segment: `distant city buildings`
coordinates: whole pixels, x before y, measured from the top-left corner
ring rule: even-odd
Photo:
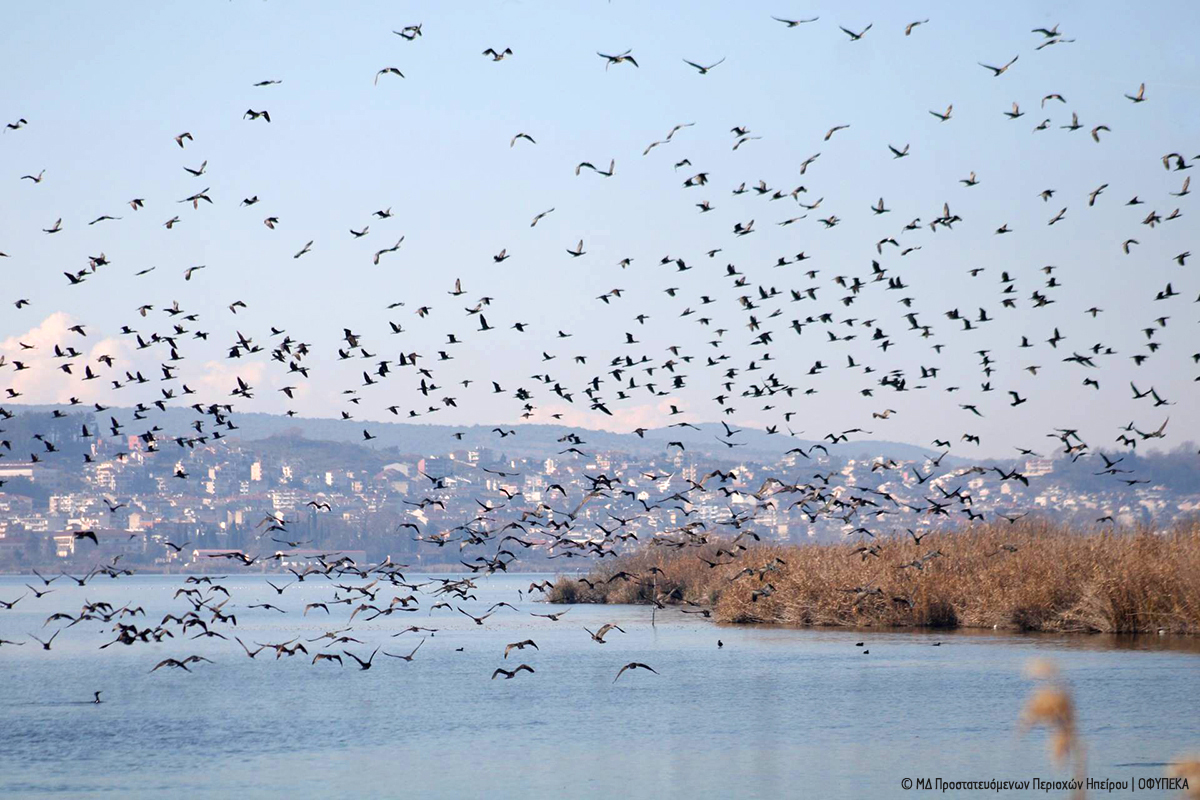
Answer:
[[[1134,485],[1098,474],[1093,465],[1068,458],[1035,457],[999,468],[943,464],[924,458],[909,461],[788,454],[773,460],[729,459],[677,450],[646,457],[614,451],[551,457],[505,458],[485,448],[407,455],[389,463],[355,464],[342,446],[308,441],[302,451],[279,447],[270,440],[242,443],[224,439],[185,446],[167,442],[152,450],[140,437],[119,437],[91,441],[88,461],[73,471],[39,462],[0,461],[0,570],[99,557],[160,569],[237,566],[207,555],[236,551],[261,558],[254,568],[275,570],[303,559],[302,552],[361,551],[368,560],[388,557],[416,565],[457,564],[469,551],[460,545],[472,535],[512,533],[523,538],[521,561],[554,568],[551,530],[577,541],[599,540],[619,529],[618,551],[677,534],[684,527],[714,538],[749,530],[765,542],[837,541],[865,528],[880,536],[919,527],[956,526],[1029,512],[1089,526],[1105,516],[1120,524],[1163,524],[1200,511],[1200,486],[1182,492],[1153,481]],[[94,531],[99,544],[75,538],[77,531]]]

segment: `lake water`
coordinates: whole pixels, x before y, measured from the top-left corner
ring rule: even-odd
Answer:
[[[421,640],[417,634],[390,635],[411,624],[437,628],[410,663],[378,655],[370,671],[297,657],[277,659],[270,649],[249,660],[235,641],[280,642],[346,626],[350,605],[301,615],[305,603],[332,599],[335,588],[317,575],[277,595],[259,576],[233,576],[220,581],[233,595],[223,612],[236,614],[238,625],[215,627],[231,639],[176,639],[97,649],[114,637],[108,624],[88,621],[62,631],[48,653],[26,634],[47,638],[63,622],[43,623],[54,611],[78,614],[84,600],[145,607],[142,629],[190,608],[185,598],[172,599],[181,576],[96,577],[84,588],[60,578],[40,600],[31,593],[12,610],[0,610],[0,639],[28,641],[24,646],[0,645],[0,797],[322,797],[510,798],[567,797],[742,798],[902,796],[901,779],[988,780],[1065,779],[1067,772],[1048,761],[1045,732],[1020,733],[1017,720],[1033,685],[1021,671],[1030,658],[1047,657],[1058,663],[1073,688],[1092,777],[1124,780],[1163,776],[1163,762],[1200,749],[1200,645],[1195,641],[966,633],[885,633],[720,626],[676,610],[659,611],[653,627],[649,607],[575,605],[559,623],[528,615],[567,609],[518,598],[518,590],[546,576],[514,575],[478,579],[477,599],[459,605],[475,615],[504,599],[521,610],[501,608],[481,627],[453,609],[427,610],[436,600],[421,594],[421,611],[365,621],[360,613],[350,634],[366,644],[337,645],[365,658],[376,646],[405,655]],[[195,654],[214,660],[182,670],[149,671],[161,659]],[[0,601],[19,597],[26,579],[1,576]],[[623,627],[599,646],[584,632],[607,622]],[[494,668],[524,663],[537,671],[491,681]],[[631,661],[645,662],[660,672],[628,671],[614,684],[618,668]],[[539,646],[503,657],[504,644],[529,638]],[[261,601],[276,604],[288,613],[246,608]],[[976,796],[1048,796],[1033,790]],[[406,592],[384,587],[380,605]],[[101,706],[89,703],[94,690],[103,690]]]

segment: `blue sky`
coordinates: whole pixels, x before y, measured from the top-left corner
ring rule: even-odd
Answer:
[[[211,338],[187,344],[184,373],[218,400],[241,374],[263,389],[246,409],[333,417],[346,407],[341,389],[360,386],[365,360],[335,361],[342,328],[352,328],[379,359],[449,349],[455,360],[432,365],[442,387],[469,377],[479,384],[453,391],[459,406],[417,419],[450,424],[517,421],[522,403],[490,394],[490,380],[535,391],[536,422],[557,411],[568,423],[622,429],[665,422],[668,401],[692,420],[774,425],[784,409],[798,412],[791,427],[812,436],[861,425],[880,437],[922,443],[971,431],[984,437],[981,454],[1041,445],[1050,427],[1081,427],[1098,447],[1132,419],[1147,431],[1171,414],[1170,444],[1200,435],[1194,414],[1197,281],[1171,258],[1196,244],[1191,196],[1172,197],[1190,172],[1164,171],[1163,153],[1197,156],[1197,6],[1069,3],[950,4],[718,3],[283,3],[47,7],[31,4],[0,9],[0,123],[28,118],[29,126],[0,135],[0,271],[0,340],[10,361],[20,340],[73,343],[64,327],[85,322],[98,353],[116,349],[128,363],[155,370],[162,352],[136,354],[111,341],[122,324],[168,333],[161,309],[177,299]],[[774,334],[771,371],[801,391],[774,404],[737,398],[735,415],[719,414],[720,373],[760,355],[724,269],[731,262],[747,276],[747,289],[820,287],[817,302],[769,302],[754,312]],[[672,344],[695,356],[685,390],[668,399],[637,390],[612,419],[588,410],[579,390],[617,354],[665,359]],[[314,347],[314,376],[291,403],[274,389],[297,382],[260,360],[222,358],[237,330],[266,345],[272,324]],[[116,394],[72,381],[47,362],[2,380],[36,402],[78,397],[129,404],[158,392]],[[385,406],[425,409],[410,371],[364,390],[356,418],[392,419]],[[830,344],[825,325],[792,333],[789,320],[820,313],[878,321],[895,346],[883,354],[870,339],[873,328],[831,327],[859,338]],[[903,292],[871,286],[847,309],[834,276],[868,278],[873,258],[905,281]],[[760,180],[822,205],[794,226],[773,224],[806,212],[793,202],[730,193]],[[1060,359],[1100,342],[1119,352],[1095,370],[1100,392],[1080,385],[1086,371]],[[875,385],[885,371],[902,368],[915,385],[922,365],[942,370],[928,389],[898,394]],[[964,220],[951,230],[900,232],[905,222],[938,217],[945,202]],[[554,379],[577,393],[571,407],[534,384],[545,350]],[[955,307],[974,316],[982,306],[996,321],[966,334],[942,313]],[[75,288],[62,277],[102,251],[112,263]],[[1031,291],[1045,291],[1044,265],[1057,265],[1053,306],[1031,308]],[[464,310],[485,295],[496,298],[484,313],[497,330],[482,334]],[[1152,341],[1163,345],[1141,368],[1131,362],[1162,315],[1171,317]],[[1130,379],[1178,405],[1159,408],[1131,399]],[[630,49],[641,65],[606,68],[596,53]],[[994,358],[993,393],[980,394],[979,349]],[[1029,29],[1057,24],[1071,42],[1034,50],[1045,39]],[[1016,278],[1017,309],[1000,308],[1001,271]],[[196,210],[177,201],[207,186],[215,203]],[[1153,209],[1165,216],[1178,206],[1184,217],[1150,228],[1139,223]],[[935,329],[931,340],[906,331],[909,310]],[[580,160],[602,166],[617,161],[612,178],[573,171]],[[906,256],[874,244],[887,235],[920,248]],[[695,123],[644,157],[643,149],[681,123]],[[732,151],[734,125],[763,137]],[[1017,64],[997,79],[975,63],[1004,64],[1018,54]],[[411,43],[390,32],[417,22],[425,34]],[[403,237],[402,247],[373,266],[371,254]],[[776,270],[771,265],[802,250],[812,259]],[[658,262],[668,254],[695,267],[684,274]],[[726,62],[702,76],[682,61]],[[247,109],[269,109],[273,122],[242,120]],[[789,30],[770,16],[820,20]],[[753,219],[757,233],[735,238],[732,225]],[[499,63],[479,55],[487,47],[515,52]],[[684,179],[708,171],[708,186],[683,189]],[[701,365],[709,353],[731,356],[718,370]],[[1056,326],[1068,338],[1055,350],[1045,343]],[[817,358],[831,368],[817,379],[805,374]],[[1099,123],[1112,128],[1097,145],[1088,132]],[[583,238],[587,255],[574,260],[565,251]],[[606,305],[595,298],[616,287],[626,292]],[[891,213],[877,216],[868,208],[882,196]],[[879,372],[845,369],[847,355]],[[722,349],[709,346],[717,327],[727,329]],[[837,26],[859,30],[873,28],[854,43]],[[1147,103],[1125,100],[1145,81]],[[886,407],[899,412],[884,423],[869,416]],[[907,144],[911,155],[895,160],[887,148]],[[1181,296],[1155,302],[1168,281]],[[843,221],[828,231],[816,219],[832,214]],[[186,130],[195,138],[181,150],[172,139]],[[370,224],[370,235],[355,241],[347,231]],[[986,416],[975,419],[958,404],[977,404]],[[226,307],[240,298],[250,306],[234,316]],[[1010,388],[1030,402],[1009,408]],[[954,104],[950,122],[929,115]],[[1109,184],[1092,209],[1087,193]],[[42,184],[18,179],[45,169]],[[508,146],[517,131],[537,139]],[[1084,128],[1064,131],[1074,111]],[[87,226],[102,213],[124,218]],[[1005,118],[1015,100],[1026,116]],[[467,294],[447,296],[459,277]],[[185,267],[207,265],[185,283]],[[185,173],[207,159],[205,176]],[[62,217],[62,233],[41,233]],[[556,209],[531,229],[535,213]],[[959,184],[973,170],[979,186]]]

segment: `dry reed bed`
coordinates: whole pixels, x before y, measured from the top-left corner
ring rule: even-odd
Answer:
[[[649,603],[655,595],[668,606],[690,602],[712,608],[712,617],[723,622],[873,627],[994,627],[1032,631],[1137,633],[1144,632],[1200,633],[1200,522],[1159,534],[1148,530],[1081,533],[1062,526],[1037,522],[974,527],[963,531],[930,533],[919,545],[907,537],[864,542],[879,546],[879,557],[853,553],[860,543],[752,547],[735,559],[714,556],[718,545],[685,548],[645,547],[635,553],[597,565],[589,577],[595,590],[574,579],[559,577],[551,594],[551,602]],[[919,568],[902,566],[936,550],[943,554]],[[774,569],[730,580],[746,567]],[[640,580],[607,580],[620,571],[639,576]],[[727,563],[712,569],[699,558]]]

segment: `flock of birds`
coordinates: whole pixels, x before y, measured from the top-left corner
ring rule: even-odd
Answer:
[[[526,613],[506,601],[495,602],[477,617],[459,605],[477,599],[475,577],[431,578],[414,584],[400,571],[407,566],[387,560],[363,568],[347,557],[321,553],[305,570],[290,570],[297,579],[290,583],[263,582],[280,597],[289,589],[311,577],[326,579],[332,588],[332,598],[303,604],[302,616],[323,614],[330,618],[338,605],[351,608],[345,624],[308,639],[297,635],[280,642],[246,642],[239,634],[236,607],[228,606],[233,596],[223,581],[229,577],[198,574],[186,576],[171,598],[191,607],[167,614],[156,624],[139,627],[138,618],[147,616],[144,607],[86,600],[77,612],[57,611],[47,616],[42,628],[54,623],[62,626],[47,636],[29,632],[27,641],[0,639],[0,647],[35,643],[49,653],[61,632],[82,624],[98,633],[110,625],[113,638],[97,646],[100,651],[113,646],[160,645],[169,639],[233,641],[250,660],[269,650],[277,660],[302,654],[314,665],[325,664],[371,670],[378,654],[412,664],[423,645],[440,630],[428,625],[406,624],[388,638],[396,638],[410,633],[422,636],[411,651],[392,653],[379,644],[367,653],[368,643],[356,637],[352,622],[361,614],[364,622],[421,611],[421,595],[430,597],[429,613],[463,614],[479,627],[503,608],[518,614]],[[67,578],[81,587],[99,575],[117,578],[133,575],[132,571],[115,567],[119,557],[79,578],[65,573],[50,576],[31,570],[40,587],[27,582],[28,591],[11,600],[0,600],[0,608],[11,611],[31,594],[37,601],[55,592],[54,581]],[[198,665],[214,663],[212,659],[196,654],[159,659],[147,672],[169,669],[191,673]],[[583,628],[590,640],[602,646],[612,632],[626,633],[615,623],[605,623],[595,631]],[[529,638],[505,644],[501,657],[507,665],[512,651],[541,650],[535,640]],[[490,678],[513,679],[523,672],[536,673],[534,667],[522,662],[512,668],[496,667]],[[289,611],[271,602],[247,603],[245,609],[288,615]],[[654,668],[642,662],[630,662],[618,668],[614,683],[627,671],[641,669],[658,675]],[[546,613],[530,612],[532,617],[559,622],[569,609]],[[546,580],[530,583],[527,596],[550,590],[553,584]],[[386,603],[381,594],[394,593]],[[354,646],[364,648],[357,653],[347,648]],[[372,632],[390,629],[375,625]],[[102,702],[97,690],[93,702]]]
[[[590,378],[577,384],[555,374],[565,360],[589,370],[589,355],[566,356],[535,346],[533,389],[496,374],[478,384],[497,399],[511,399],[522,420],[544,420],[537,404],[545,400],[613,417],[622,405],[646,396],[669,407],[668,419],[685,414],[690,370],[704,369],[720,376],[721,393],[712,399],[719,414],[728,417],[738,412],[737,402],[758,406],[756,413],[774,413],[779,419],[765,430],[790,443],[792,419],[801,413],[790,401],[816,394],[819,377],[839,368],[868,378],[860,396],[921,391],[939,383],[942,367],[919,364],[919,376],[898,368],[858,361],[847,347],[853,340],[864,340],[884,355],[903,338],[928,341],[934,358],[950,345],[950,331],[969,343],[972,332],[994,324],[1006,325],[999,315],[1022,306],[1043,310],[1056,306],[1064,313],[1047,324],[1046,338],[1013,334],[1017,352],[1038,354],[1025,370],[1035,377],[1045,369],[1077,370],[1084,386],[1099,391],[1103,366],[1122,355],[1139,367],[1153,360],[1168,332],[1168,321],[1181,314],[1175,280],[1151,292],[1163,311],[1152,319],[1133,323],[1145,341],[1137,352],[1121,354],[1110,343],[1085,344],[1087,332],[1075,333],[1069,316],[1096,320],[1104,308],[1073,309],[1074,299],[1061,291],[1068,282],[1059,266],[1044,266],[1039,284],[1019,292],[1015,269],[1001,272],[996,283],[998,307],[935,311],[922,308],[908,277],[896,261],[923,248],[920,237],[971,225],[946,202],[931,213],[897,226],[893,234],[865,244],[870,265],[857,275],[846,265],[841,275],[799,264],[817,257],[803,251],[779,256],[773,268],[795,267],[787,273],[800,283],[783,289],[752,278],[753,271],[730,262],[718,273],[725,285],[686,283],[701,272],[696,261],[668,253],[657,260],[661,270],[671,270],[681,284],[664,290],[672,302],[680,303],[680,319],[697,325],[690,341],[668,347],[665,356],[645,350],[637,332],[649,317],[642,312],[629,318],[628,330],[621,331]],[[45,417],[63,418],[74,410],[97,414],[100,428],[83,423],[80,438],[139,436],[145,452],[175,462],[174,478],[188,481],[187,460],[195,452],[223,446],[221,440],[237,429],[235,412],[254,407],[251,402],[262,389],[240,374],[229,387],[228,397],[206,398],[188,384],[189,345],[210,339],[209,322],[218,330],[237,328],[222,344],[227,358],[236,363],[264,363],[276,373],[270,377],[276,391],[291,399],[302,385],[320,392],[324,357],[363,363],[359,384],[334,388],[346,404],[340,415],[347,425],[362,427],[361,440],[368,444],[378,436],[357,419],[359,407],[371,401],[397,419],[420,419],[458,405],[458,392],[469,392],[476,379],[455,377],[453,352],[468,339],[483,345],[502,328],[522,335],[535,326],[516,317],[523,308],[517,300],[506,306],[502,298],[470,296],[462,280],[447,281],[446,295],[463,306],[439,350],[423,353],[403,348],[395,358],[380,354],[387,338],[406,334],[405,324],[393,321],[382,331],[344,328],[341,340],[329,346],[313,344],[279,326],[256,329],[252,314],[253,300],[234,299],[225,307],[226,321],[207,320],[184,298],[163,302],[140,301],[118,333],[140,358],[155,358],[158,367],[144,370],[105,352],[91,359],[85,351],[99,332],[86,322],[73,325],[51,349],[19,341],[17,355],[0,356],[0,367],[10,382],[4,390],[9,401],[19,401],[22,374],[31,370],[55,371],[82,385],[110,386],[111,402],[86,403],[75,397]],[[423,530],[415,520],[403,523],[417,541],[458,548],[464,555],[486,551],[462,562],[472,573],[485,574],[508,570],[521,548],[535,547],[537,538],[548,542],[552,557],[604,559],[638,537],[627,527],[636,520],[658,517],[669,511],[690,515],[689,505],[714,492],[729,502],[728,515],[712,524],[695,519],[679,526],[663,525],[661,533],[641,545],[680,549],[719,544],[712,567],[756,558],[750,540],[757,541],[756,520],[769,509],[799,510],[811,522],[824,518],[839,519],[849,536],[861,536],[863,544],[854,554],[864,560],[879,554],[879,539],[890,515],[909,514],[926,519],[965,519],[968,523],[988,517],[961,481],[977,476],[1029,486],[1030,480],[1015,467],[941,468],[942,459],[958,444],[980,445],[980,436],[969,430],[932,441],[943,452],[928,462],[926,475],[886,457],[878,459],[873,468],[882,481],[904,479],[911,470],[920,485],[929,487],[932,495],[917,505],[903,503],[881,486],[849,485],[834,471],[792,481],[769,475],[752,491],[734,471],[714,470],[699,480],[683,480],[674,475],[648,473],[642,477],[654,484],[666,481],[674,490],[648,503],[618,477],[585,475],[591,487],[580,497],[568,501],[566,488],[551,486],[542,500],[519,507],[521,493],[507,488],[509,480],[521,476],[504,468],[478,467],[495,486],[477,497],[460,524],[444,531]],[[167,615],[155,625],[140,627],[135,619],[141,609],[99,602],[49,615],[45,623],[66,622],[44,640],[30,633],[30,639],[49,651],[59,633],[84,623],[111,628],[116,637],[99,648],[162,645],[166,639],[232,639],[252,660],[265,651],[279,658],[311,653],[306,645],[320,644],[311,655],[311,663],[371,669],[378,654],[412,663],[426,639],[407,652],[390,652],[381,645],[367,651],[367,644],[353,636],[350,624],[360,613],[366,621],[415,611],[421,606],[414,591],[427,591],[433,601],[428,611],[466,614],[479,626],[509,603],[498,603],[478,618],[460,607],[476,586],[474,577],[435,578],[415,584],[389,559],[375,565],[362,565],[326,553],[305,569],[293,571],[298,582],[313,576],[329,581],[331,599],[307,604],[302,614],[332,615],[336,605],[346,606],[350,614],[343,625],[312,641],[246,642],[238,636],[228,590],[215,577],[190,575],[176,593],[183,613]],[[775,224],[785,229],[813,217],[809,225],[816,231],[834,229],[844,220],[821,209],[823,197],[795,180],[775,185],[759,178],[725,188],[735,197],[759,203],[722,234],[732,241],[758,233],[763,227],[755,222],[778,208],[789,209]],[[959,407],[968,422],[1007,407],[1021,407],[1029,397],[992,384],[1005,376],[995,355],[988,349],[978,350],[978,396],[963,397]],[[203,223],[202,209],[224,202],[206,188],[191,188],[166,201],[133,196],[127,200],[131,215],[159,213],[164,229]],[[1091,459],[1099,472],[1132,487],[1145,481],[1122,466],[1123,457],[1085,442],[1079,429],[1055,427],[1044,434],[1072,460]],[[379,208],[370,214],[369,224],[349,228],[348,237],[383,237],[382,246],[372,252],[375,267],[397,258],[407,237],[391,231],[396,222],[391,208]],[[268,541],[253,556],[239,551],[217,554],[237,567],[249,567],[283,557],[273,543],[297,546],[282,516],[270,515],[262,521]],[[119,270],[102,252],[86,257],[86,267],[64,271],[60,286],[46,286],[48,294],[83,291],[94,282],[117,279]],[[0,457],[28,452],[30,462],[58,463],[62,455],[52,436],[37,432],[28,443],[0,439]],[[1178,189],[1151,202],[1185,202],[1190,193],[1189,171],[1200,156],[1171,151],[1161,156],[1162,169],[1179,178]],[[1164,415],[1148,423],[1131,423],[1118,432],[1115,443],[1130,450],[1143,443],[1165,439],[1169,418]],[[851,126],[846,123],[831,126],[820,144],[828,154],[817,151],[797,163],[794,171],[802,181],[814,177],[834,156],[838,134]],[[1105,124],[1082,123],[1074,111],[1069,122],[1047,118],[1034,128],[1035,133],[1056,128],[1072,133],[1088,129],[1095,144],[1106,145],[1118,133]],[[1140,221],[1139,234],[1127,236],[1120,247],[1128,255],[1159,228],[1184,216],[1178,207],[1169,212],[1149,211]],[[680,188],[688,199],[710,189],[711,167],[699,168],[684,157],[673,164],[675,172],[687,166]],[[895,319],[851,316],[856,303],[888,293],[901,307]],[[434,324],[441,306],[432,299],[396,301],[386,306],[391,313],[405,307],[413,324]],[[196,412],[188,431],[169,431],[155,424],[155,416],[180,403]],[[417,510],[446,505],[438,496],[449,477],[421,473],[426,496],[406,502]],[[999,65],[980,62],[981,77],[1001,80],[1036,57],[1016,55]],[[1055,27],[1033,29],[1032,53],[1074,42]],[[1131,383],[1133,397],[1152,411],[1172,404],[1153,385]],[[581,531],[578,516],[588,503],[604,503],[612,523]],[[609,53],[597,51],[605,70],[644,68],[632,50]],[[692,123],[681,123],[643,150],[642,158],[695,134]],[[583,160],[574,166],[574,175],[613,179],[617,173],[615,157],[606,163]],[[210,659],[196,654],[160,659],[149,672],[166,668],[189,672]],[[587,464],[586,431],[564,435],[562,455]],[[767,579],[777,564],[748,563],[742,574],[756,576],[761,585],[754,599],[769,599],[772,590]],[[133,574],[114,561],[96,565],[84,578],[66,577],[82,586],[98,576],[118,578]],[[7,137],[36,135],[38,116],[32,110],[4,126]],[[244,123],[276,127],[287,123],[256,103],[242,114]],[[163,143],[188,156],[203,145],[203,135],[185,131]],[[746,339],[735,339],[736,330],[713,324],[717,308],[734,308],[742,316],[737,327],[747,332]],[[205,263],[181,268],[179,289],[185,292],[205,279]],[[714,438],[729,450],[745,446],[742,429],[723,421],[723,434]],[[202,157],[179,165],[196,187],[208,176],[208,161]],[[1153,107],[1153,95],[1143,83],[1113,101]],[[762,138],[747,127],[736,124],[730,131],[733,152]],[[868,25],[859,30],[839,28],[856,48],[885,32]],[[830,431],[823,439],[832,445],[873,433],[858,426]],[[1088,209],[1109,200],[1108,183],[1099,183],[1081,195]],[[617,288],[595,298],[608,308],[619,307],[635,291]],[[392,32],[415,48],[427,34],[419,23]],[[489,46],[481,54],[495,63],[521,57],[512,48]],[[390,65],[375,72],[374,83],[409,80],[401,69]],[[523,131],[501,137],[513,147],[537,147],[536,136]],[[986,180],[973,172],[959,180],[958,191],[979,192]],[[562,247],[572,261],[588,255],[587,236]],[[512,668],[498,667],[490,677],[512,679],[535,668],[523,663]],[[1058,92],[1048,91],[1040,100],[1040,109],[1066,107],[1068,101]],[[817,458],[815,450],[829,455],[825,443],[785,450],[803,459]],[[879,218],[893,212],[883,196],[860,211]],[[723,58],[711,63],[682,60],[703,77],[727,62]],[[46,237],[57,235],[78,223],[60,218],[41,230]],[[930,112],[937,125],[954,123],[954,104]],[[43,168],[20,177],[36,187],[56,177]],[[900,413],[881,402],[871,421],[883,424]],[[911,156],[913,144],[886,143],[896,161]],[[124,217],[106,213],[84,221],[89,226],[117,224]],[[532,639],[507,644],[502,657],[506,662],[512,650],[539,649]],[[620,627],[608,623],[588,635],[598,645]],[[804,28],[818,19],[772,18],[789,29]],[[320,246],[314,238],[287,255],[300,260]],[[39,577],[44,586],[28,588],[40,600],[60,577]],[[250,193],[236,205],[246,213],[265,201]],[[26,296],[8,298],[17,311],[40,305]],[[99,543],[93,531],[75,532],[79,547]],[[649,582],[656,576],[619,573],[612,580]],[[656,671],[642,662],[622,665],[614,681],[630,670]],[[519,426],[494,428],[497,440],[521,434]],[[269,79],[251,84],[266,95],[283,80]],[[1049,227],[1066,219],[1070,203],[1048,216]],[[560,330],[544,339],[565,345],[575,333]],[[556,210],[554,205],[532,217],[529,227],[534,229]],[[1048,187],[1030,202],[1049,203],[1060,191]],[[495,515],[506,506],[519,517],[500,525]],[[712,213],[714,206],[707,198],[694,197],[700,214]],[[284,228],[278,215],[268,214],[262,222],[270,230]],[[1041,456],[1028,442],[1014,448],[1021,457]],[[941,553],[926,553],[910,565],[920,570]],[[902,35],[913,36],[931,20],[908,23]],[[1025,115],[1017,101],[1003,114],[1013,121]],[[1014,230],[1005,222],[994,229],[994,236],[1013,236]],[[805,355],[822,346],[831,354],[808,362]],[[327,500],[310,502],[315,511],[327,513],[333,510]],[[513,257],[505,247],[492,256],[496,265]],[[431,629],[413,625],[397,633],[432,633]],[[615,265],[620,271],[631,268],[635,258],[625,257]],[[1183,268],[1192,253],[1183,250],[1173,258]],[[686,449],[683,440],[668,443],[667,453]],[[1135,194],[1125,205],[1134,208],[1148,203]],[[715,246],[702,254],[713,261],[724,248]],[[128,276],[135,281],[156,268],[149,266]],[[0,603],[0,607],[11,609],[27,595]],[[557,489],[566,509],[550,505]],[[1017,522],[1023,514],[996,515],[992,517]],[[20,260],[28,256],[0,251],[0,257]],[[0,407],[0,418],[13,419],[15,411]],[[533,615],[558,621],[565,612]],[[671,427],[696,428],[692,422],[674,421]],[[679,598],[655,597],[654,602],[662,606]],[[963,386],[941,386],[947,392],[967,392]],[[284,612],[270,603],[250,607]],[[945,319],[949,332],[933,319],[936,313]],[[784,377],[799,365],[798,381]],[[990,401],[991,394],[1006,398],[1001,405]],[[123,505],[114,499],[108,501],[112,512]],[[969,270],[973,279],[985,271],[982,267]],[[631,432],[643,437],[648,429],[639,427]],[[685,613],[707,613],[707,609],[684,609]],[[402,391],[412,402],[394,400]],[[270,585],[281,595],[289,587]],[[531,584],[530,593],[548,588]],[[0,639],[0,645],[25,645]],[[124,410],[115,406],[128,397]],[[919,546],[921,537],[909,531]]]

